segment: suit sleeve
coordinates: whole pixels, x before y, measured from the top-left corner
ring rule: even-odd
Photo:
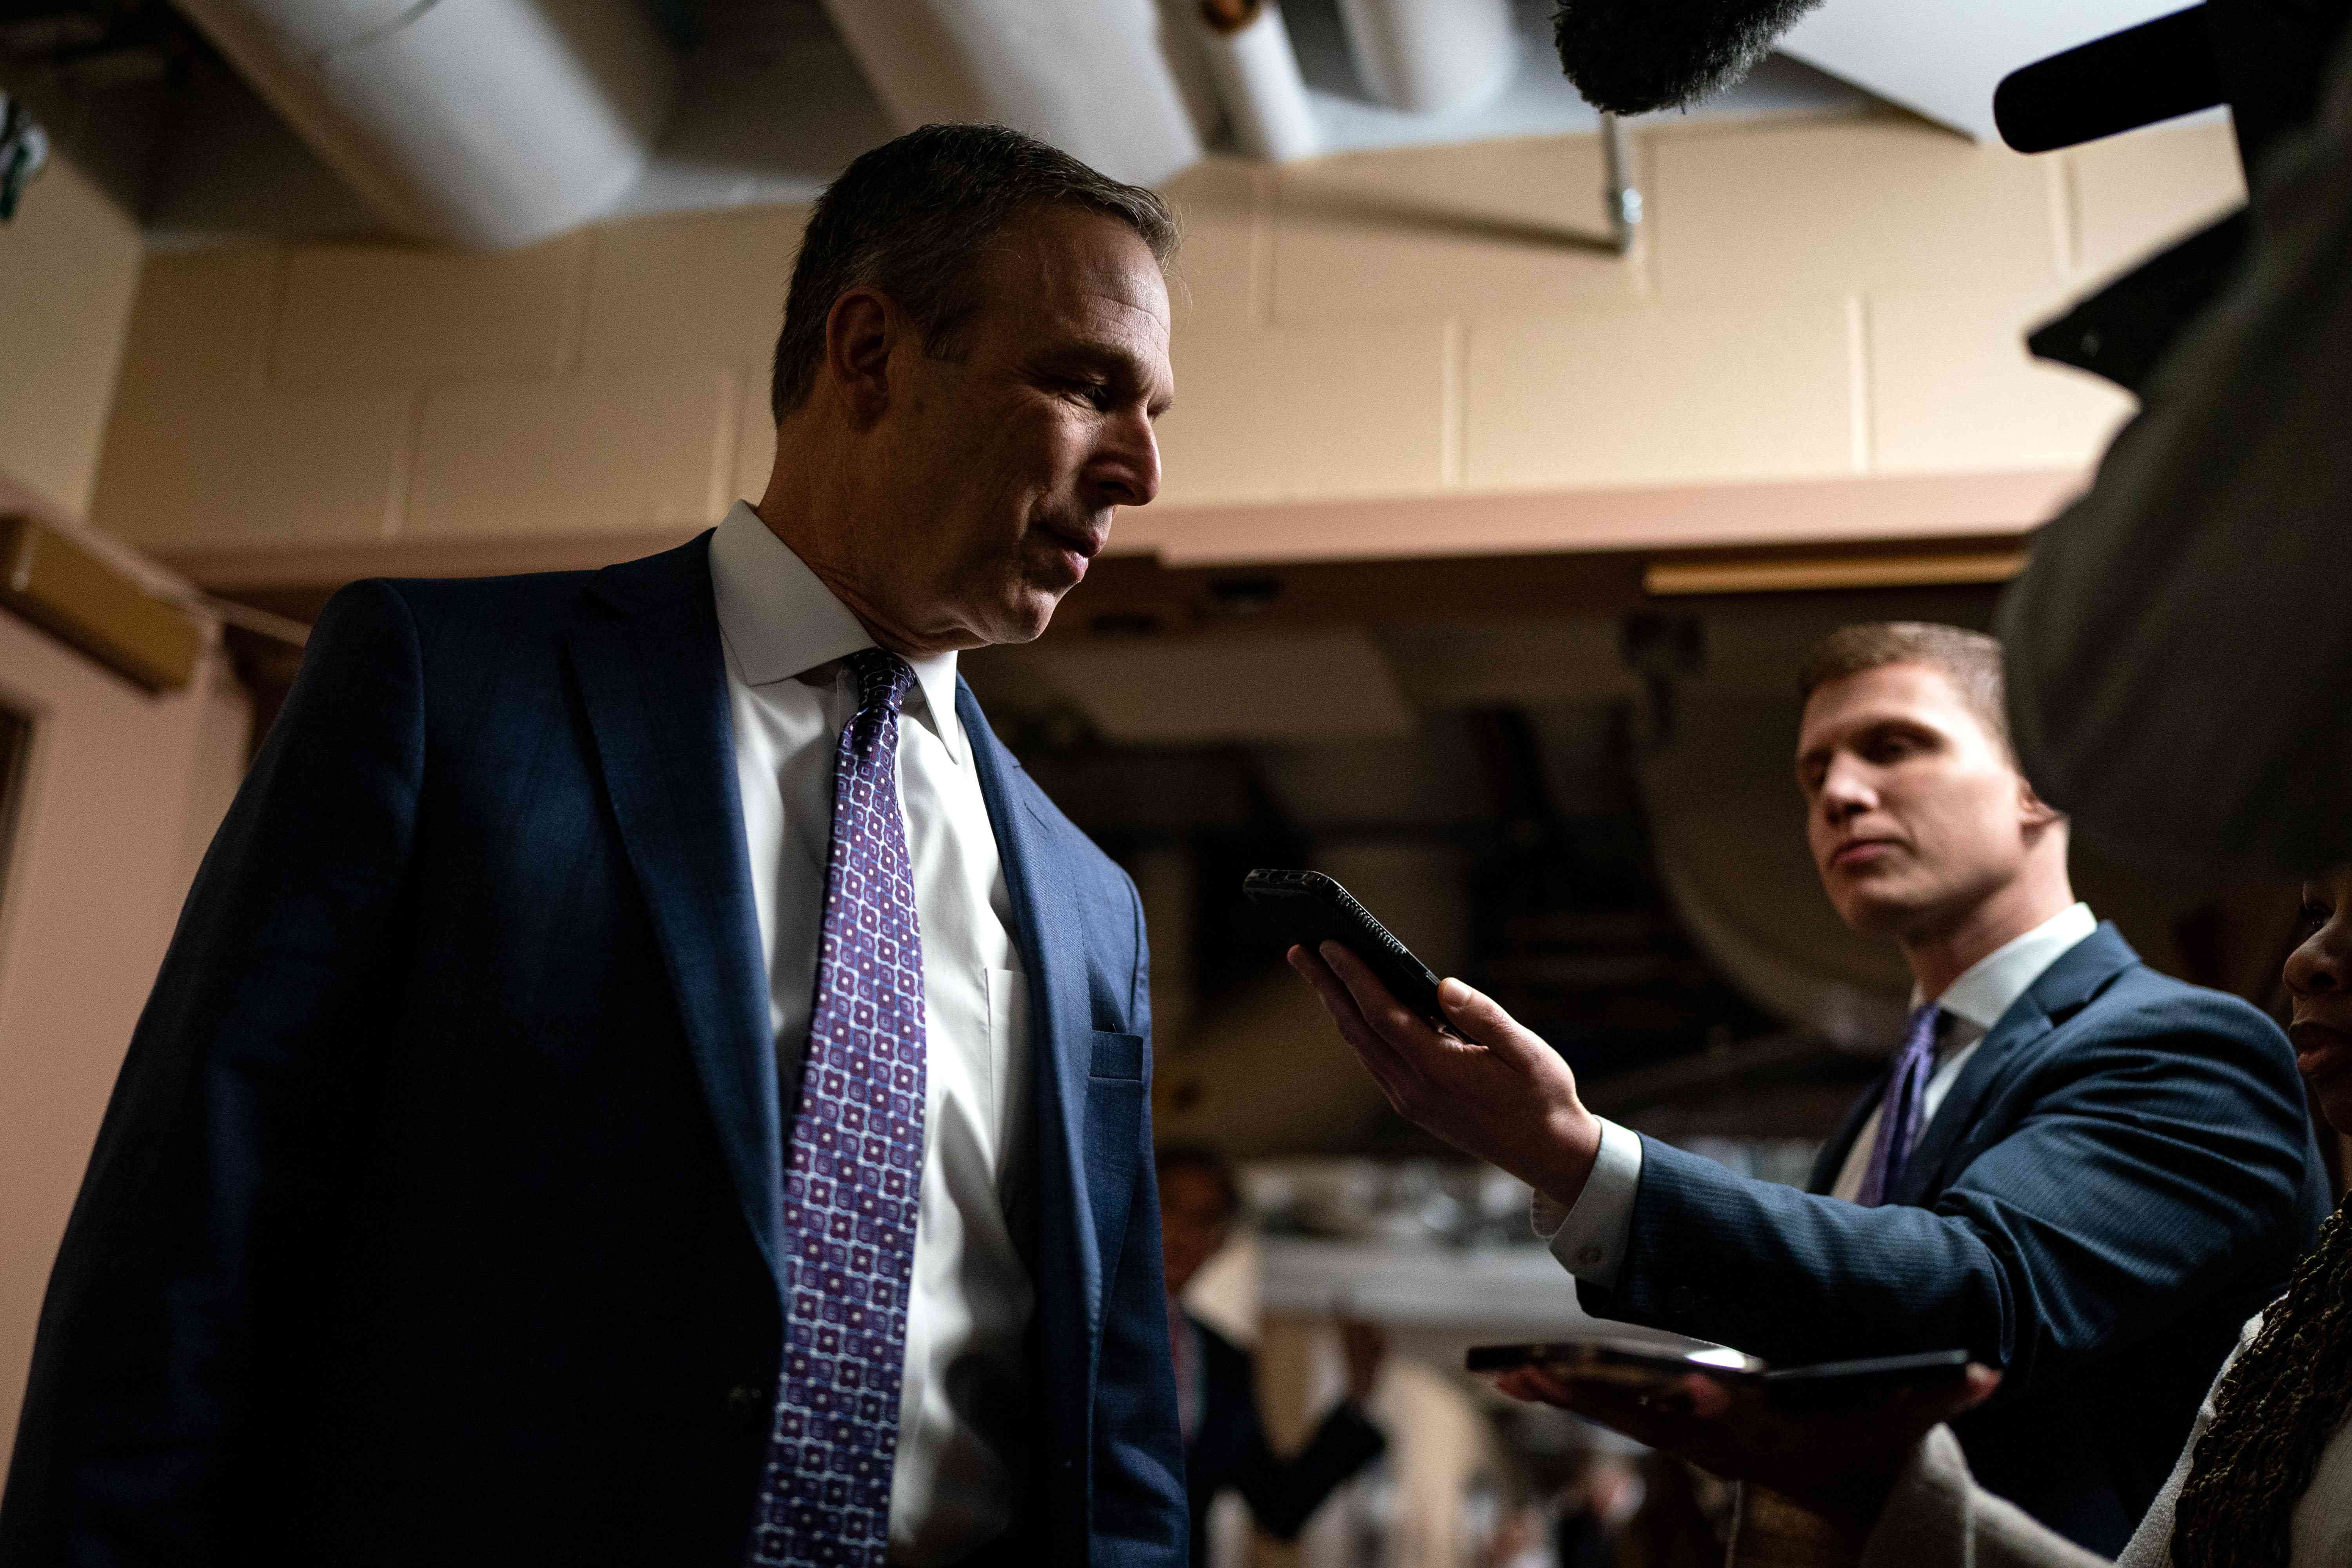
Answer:
[[[1129,1011],[1130,1027],[1145,1040],[1144,1095],[1137,1128],[1136,1176],[1123,1246],[1107,1289],[1097,1395],[1094,1465],[1094,1540],[1098,1561],[1118,1568],[1174,1568],[1187,1562],[1189,1518],[1171,1353],[1169,1341],[1150,1107],[1150,1063],[1148,944],[1140,903],[1131,886],[1128,889],[1136,934]]]
[[[1234,1484],[1247,1501],[1258,1528],[1281,1542],[1293,1541],[1316,1511],[1339,1486],[1386,1450],[1386,1436],[1351,1403],[1341,1403],[1324,1418],[1305,1447],[1287,1460],[1276,1458],[1268,1447],[1254,1399],[1249,1405],[1250,1449],[1245,1461],[1236,1470]]]
[[[2352,626],[2341,588],[2352,576],[2352,442],[2345,439],[2344,409],[2352,406],[2352,53],[2338,67],[2332,104],[2313,136],[2274,156],[2254,195],[2250,253],[2238,276],[2178,343],[2147,388],[2144,407],[2113,443],[2089,491],[2040,531],[2028,569],[2002,601],[1997,629],[2006,650],[2011,729],[2024,768],[2044,797],[2074,816],[2082,836],[2114,851],[2161,864],[2237,861],[2305,871],[2352,858]]]
[[[355,1112],[359,1066],[379,1047],[389,1016],[388,972],[400,957],[399,902],[415,827],[424,746],[417,639],[404,601],[384,584],[360,584],[339,594],[318,621],[299,678],[203,863],[131,1041],[49,1280],[0,1528],[0,1563],[205,1565],[234,1550],[222,1532],[250,1473],[256,1391],[287,1295],[338,1198],[336,1150]]]
[[[1735,1175],[1711,1162],[1649,1141],[1627,1265],[1614,1291],[1579,1286],[1587,1310],[1728,1343],[1777,1362],[1805,1363],[1958,1346],[2010,1373],[2012,1386],[2138,1342],[2256,1269],[2284,1272],[2306,1243],[2307,1113],[2288,1051],[2267,1019],[2236,1000],[2204,992],[2119,1008],[2095,1037],[2071,1042],[2039,1070],[2029,1111],[1975,1157],[1931,1207],[1867,1207]]]

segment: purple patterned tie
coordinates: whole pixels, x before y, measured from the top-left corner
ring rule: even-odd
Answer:
[[[1898,1180],[1922,1128],[1925,1089],[1934,1069],[1940,1009],[1931,1002],[1917,1008],[1911,1017],[1906,1040],[1891,1068],[1888,1084],[1881,1101],[1879,1122],[1872,1156],[1855,1201],[1865,1206],[1880,1206]]]
[[[919,1199],[927,1080],[922,960],[912,875],[896,784],[899,710],[915,679],[908,663],[891,652],[867,648],[845,659],[856,681],[859,705],[838,742],[821,952],[799,1103],[792,1122],[783,1205],[785,1342],[780,1389],[748,1561],[754,1568],[879,1567],[885,1561]]]

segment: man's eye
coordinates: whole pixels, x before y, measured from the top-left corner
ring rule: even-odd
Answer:
[[[2298,934],[2307,936],[2326,925],[2333,912],[2326,905],[2306,902],[2300,906],[2297,913],[2296,925]]]

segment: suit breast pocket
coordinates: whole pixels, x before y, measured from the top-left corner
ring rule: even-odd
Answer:
[[[1091,1078],[1139,1082],[1143,1075],[1144,1058],[1144,1038],[1138,1035],[1101,1031],[1089,1031],[1090,1060],[1089,1072]]]

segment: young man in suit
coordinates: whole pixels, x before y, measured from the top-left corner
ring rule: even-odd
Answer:
[[[1216,1496],[1229,1489],[1241,1492],[1259,1530],[1281,1542],[1292,1541],[1333,1491],[1386,1450],[1386,1437],[1363,1412],[1386,1354],[1386,1337],[1375,1324],[1350,1321],[1341,1325],[1348,1388],[1297,1455],[1277,1458],[1267,1439],[1258,1405],[1254,1357],[1183,1309],[1181,1294],[1224,1244],[1242,1205],[1234,1173],[1224,1157],[1205,1146],[1178,1145],[1160,1150],[1155,1160],[1161,1201],[1162,1249],[1168,1292],[1167,1312],[1184,1446],[1193,1568],[1207,1563],[1206,1520]]]
[[[959,650],[1034,637],[1103,544],[1118,507],[1148,504],[1160,484],[1153,420],[1169,402],[1166,208],[1030,139],[993,127],[928,127],[860,157],[817,205],[798,258],[775,359],[776,466],[762,499],[678,550],[587,574],[353,584],[320,617],[301,677],[208,858],[132,1046],[52,1279],[0,1529],[5,1563],[416,1564],[1183,1563],[1185,1508],[1150,1159],[1146,939],[1129,880],[1061,816],[998,742],[955,668]]]
[[[2163,1483],[2204,1391],[2244,1319],[2276,1293],[2328,1206],[2292,1051],[2273,1024],[2241,1001],[2159,976],[2073,897],[2066,873],[2067,826],[2019,774],[2005,734],[1999,645],[1947,626],[1878,623],[1835,633],[1808,661],[1797,763],[1811,847],[1826,891],[1848,924],[1898,944],[1915,978],[1914,1020],[1884,1082],[1863,1100],[1824,1152],[1810,1193],[1745,1178],[1591,1115],[1560,1058],[1485,997],[1450,979],[1441,993],[1460,1040],[1420,1024],[1337,946],[1292,955],[1402,1112],[1532,1184],[1538,1224],[1594,1315],[1657,1325],[1793,1364],[1956,1347],[2006,1373],[1999,1396],[1955,1424],[1977,1478],[2074,1542],[2112,1554]]]

